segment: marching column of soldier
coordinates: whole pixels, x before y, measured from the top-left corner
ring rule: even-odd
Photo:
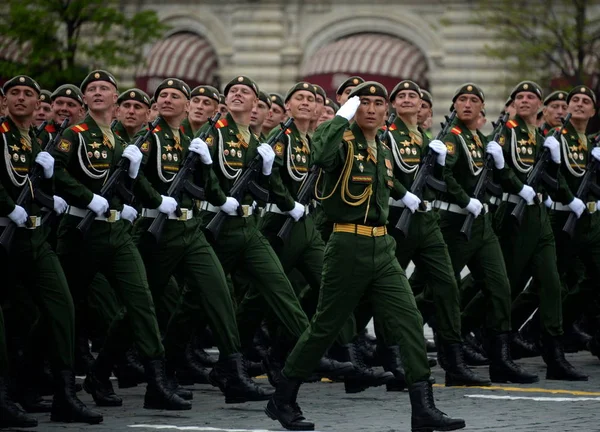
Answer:
[[[546,380],[588,380],[565,357],[565,351],[588,350],[600,359],[599,293],[594,281],[600,279],[599,163],[600,135],[586,135],[589,120],[596,114],[596,95],[586,85],[544,96],[538,83],[525,80],[514,87],[491,137],[480,130],[486,120],[484,91],[475,83],[465,83],[456,90],[443,131],[434,138],[430,131],[434,96],[409,79],[399,82],[389,94],[382,84],[351,76],[338,88],[335,102],[317,85],[299,81],[284,95],[263,93],[249,76],[235,77],[221,92],[208,84],[192,88],[176,77],[163,80],[151,97],[135,87],[119,94],[116,78],[106,70],[93,70],[79,86],[66,84],[49,93],[30,77],[19,74],[3,84],[1,101],[0,234],[2,283],[0,317],[0,427],[36,427],[38,421],[29,413],[50,412],[52,422],[100,423],[104,417],[81,402],[76,392],[87,391],[99,407],[127,405],[109,379],[114,372],[119,389],[147,383],[144,409],[191,410],[193,393],[181,385],[204,384],[219,387],[228,403],[268,401],[264,412],[288,430],[314,430],[315,425],[305,418],[296,400],[302,383],[326,377],[344,382],[345,392],[354,393],[385,384],[388,391],[408,389],[413,431],[462,429],[466,421],[445,415],[435,406],[429,360],[422,327],[426,321],[434,330],[438,364],[445,370],[445,386],[488,386],[494,383],[534,383],[540,379],[514,362],[520,357],[541,355],[547,366]],[[474,373],[473,365],[489,365],[489,378]],[[363,331],[373,317],[376,339]],[[273,388],[252,379],[266,373]],[[220,349],[216,359],[204,350],[213,344]],[[409,281],[405,271],[411,260],[416,267]],[[86,375],[82,385],[76,383],[75,375]],[[461,280],[465,265],[471,274]]]

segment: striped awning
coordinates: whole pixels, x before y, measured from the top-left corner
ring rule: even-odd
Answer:
[[[5,36],[0,36],[0,60],[7,61],[13,63],[24,63],[31,50],[31,46],[30,42],[21,43],[13,39],[9,38]]]
[[[359,75],[365,77],[377,76],[394,78],[396,82],[401,79],[410,79],[422,85],[426,85],[428,68],[427,61],[423,53],[419,48],[407,41],[390,35],[367,33],[349,36],[329,44],[319,49],[311,58],[307,59],[302,67],[301,72],[303,79],[314,82],[314,77],[336,74],[341,75]]]
[[[211,44],[204,38],[194,33],[186,32],[180,32],[172,35],[154,45],[147,58],[147,66],[138,71],[136,75],[136,85],[151,95],[163,79],[173,77],[182,79],[192,87],[203,84],[215,85],[218,66],[218,58]]]

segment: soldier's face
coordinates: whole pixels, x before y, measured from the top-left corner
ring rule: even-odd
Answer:
[[[270,109],[270,114],[267,118],[263,124],[263,128],[269,128],[271,129],[285,120],[286,116],[286,112],[284,111],[282,107],[274,103],[273,103]]]
[[[142,125],[148,122],[150,110],[145,104],[135,100],[126,100],[117,108],[117,119],[122,123],[125,128],[136,130],[140,129]]]
[[[344,104],[348,99],[349,95],[356,86],[350,86],[345,88],[341,95],[336,95],[336,99],[337,101],[340,106]]]
[[[396,110],[396,111],[399,116],[410,116],[418,114],[418,113],[421,108],[422,101],[419,94],[413,90],[402,90],[396,94],[394,101],[393,100],[392,105]]]
[[[263,101],[259,100],[255,107],[251,112],[250,122],[250,126],[256,127],[260,126],[261,128],[265,120],[269,115],[269,108],[268,104]]]
[[[229,111],[233,113],[239,113],[250,112],[258,102],[258,98],[252,89],[246,85],[240,84],[236,84],[231,87],[226,97],[226,104]]]
[[[421,102],[419,110],[417,116],[417,122],[419,125],[424,124],[426,120],[432,116],[432,111],[431,107],[428,102],[421,100]]]
[[[185,115],[189,108],[189,101],[181,91],[173,88],[165,88],[159,94],[157,100],[157,107],[159,114],[167,120],[181,118]]]
[[[477,125],[477,129],[482,129],[485,125],[487,121],[486,117],[483,115],[483,111],[480,111],[478,118]]]
[[[159,113],[158,112],[158,106],[156,102],[151,105],[149,120],[151,122],[155,120]]]
[[[40,102],[39,106],[34,112],[34,123],[39,126],[44,120],[50,121],[52,118],[52,113],[51,104],[44,102]]]
[[[484,105],[480,98],[475,95],[467,94],[463,94],[458,97],[454,103],[454,107],[457,113],[457,117],[464,122],[473,122],[477,120]]]
[[[95,112],[101,112],[114,109],[116,103],[117,97],[116,87],[111,83],[103,81],[93,81],[85,88],[84,97],[84,101],[90,111]]]
[[[550,103],[543,108],[543,116],[545,123],[552,127],[556,127],[561,125],[562,119],[567,113],[567,105],[566,101],[562,100],[558,100]]]
[[[524,118],[534,116],[532,115],[537,115],[542,102],[536,94],[532,92],[520,92],[515,95],[515,101],[514,103],[516,111],[516,114]]]
[[[317,121],[320,117],[323,109],[325,105],[325,101],[321,95],[317,94],[316,97],[316,104],[313,113],[312,121]]]
[[[218,106],[218,110],[222,117],[223,117],[228,114],[228,109],[226,104],[219,104]]]
[[[71,125],[75,124],[81,116],[82,108],[81,104],[70,98],[62,96],[55,98],[52,105],[53,115],[54,120],[58,123],[62,123],[65,118],[69,118],[69,124]]]
[[[300,120],[310,120],[314,119],[314,114],[317,104],[316,98],[314,94],[308,91],[301,90],[294,93],[290,98],[286,104],[286,109],[291,117]]]
[[[568,112],[572,114],[572,118],[576,120],[586,121],[593,117],[595,113],[595,109],[593,100],[588,96],[584,94],[576,94],[572,96],[568,105]]]
[[[207,122],[209,118],[213,117],[218,107],[217,101],[205,96],[194,96],[190,101],[190,105],[188,117],[193,123],[203,124]]]
[[[335,117],[335,113],[334,109],[330,106],[326,105],[324,108],[321,116],[317,123],[317,127],[318,126],[326,121],[333,119]]]
[[[34,112],[40,103],[38,93],[28,86],[16,86],[11,88],[7,91],[6,98],[8,113],[17,118],[25,118],[33,115]]]
[[[387,103],[385,99],[379,96],[360,96],[360,104],[355,116],[356,123],[364,130],[372,130],[379,129],[384,123],[387,110]]]

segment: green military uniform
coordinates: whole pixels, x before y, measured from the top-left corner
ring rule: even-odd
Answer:
[[[308,321],[300,306],[297,298],[281,264],[269,243],[259,231],[254,217],[245,217],[234,216],[225,218],[219,237],[213,246],[226,274],[241,268],[247,271],[254,287],[260,289],[264,298],[288,331],[295,337],[299,337],[308,325]],[[202,203],[204,222],[208,223],[219,209],[217,207],[224,204],[231,188],[235,181],[257,154],[258,140],[250,132],[245,139],[230,113],[217,122],[217,130],[207,137],[206,141],[210,149],[213,162],[213,169],[207,177],[206,190],[206,201]],[[226,94],[232,85],[241,84],[249,86],[258,95],[256,84],[247,77],[239,77],[228,84],[225,90]],[[240,202],[245,216],[251,216],[253,197],[249,192]],[[264,185],[269,180],[261,174],[260,180]],[[209,125],[205,125],[199,133],[207,129]],[[243,328],[244,324],[240,322],[239,327]]]

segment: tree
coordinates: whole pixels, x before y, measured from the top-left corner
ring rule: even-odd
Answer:
[[[476,2],[474,23],[479,24],[492,33],[495,42],[484,47],[484,54],[491,58],[503,61],[506,67],[507,77],[512,83],[526,78],[535,80],[546,87],[561,88],[570,88],[578,83],[594,86],[597,94],[600,90],[599,74],[600,58],[600,15],[593,17],[589,16],[592,10],[591,2],[584,0],[480,0]]]
[[[18,42],[21,46],[21,55],[18,62],[0,61],[0,76],[7,78],[19,74],[27,74],[35,78],[42,87],[52,89],[62,84],[80,82],[92,68],[122,68],[136,65],[142,61],[142,46],[161,37],[167,27],[159,22],[155,11],[140,11],[130,16],[121,11],[118,0],[6,0],[0,15],[0,33],[5,43]]]

